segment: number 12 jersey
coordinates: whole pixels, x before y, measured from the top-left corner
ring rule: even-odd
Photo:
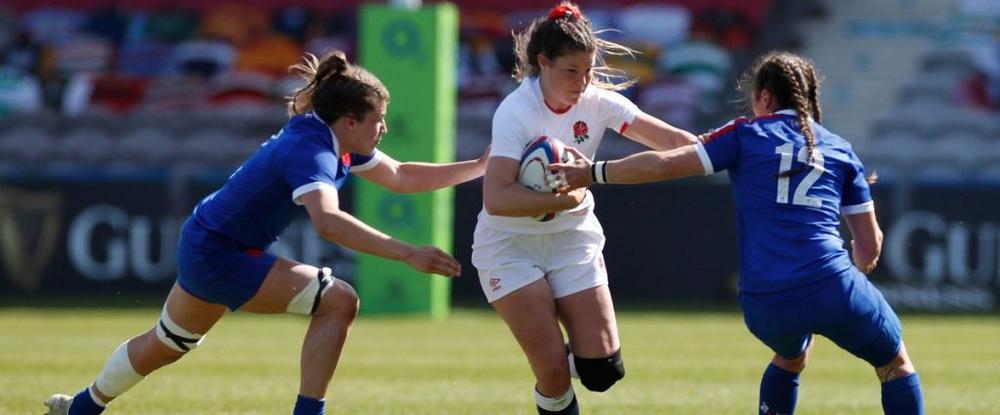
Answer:
[[[810,164],[806,143],[793,110],[784,110],[753,119],[738,118],[703,137],[696,147],[706,174],[728,170],[737,211],[740,257],[740,291],[755,293],[775,292],[808,284],[845,271],[853,266],[839,231],[839,216],[863,213],[874,209],[863,166],[848,142],[810,119],[816,142]]]

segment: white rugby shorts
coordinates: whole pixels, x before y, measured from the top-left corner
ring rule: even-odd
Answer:
[[[554,298],[559,298],[594,287],[609,284],[602,251],[605,243],[604,232],[595,216],[591,215],[581,228],[548,234],[528,234],[509,232],[480,225],[475,229],[472,256],[472,263],[477,268],[482,289],[487,299],[491,303],[541,278],[546,278],[552,289]]]

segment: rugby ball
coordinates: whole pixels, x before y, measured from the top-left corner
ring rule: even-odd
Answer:
[[[521,157],[519,173],[517,178],[519,183],[530,189],[541,192],[556,193],[556,182],[553,178],[553,174],[546,169],[548,165],[554,163],[565,163],[573,160],[572,153],[567,151],[565,145],[556,139],[545,136],[540,136],[527,145]],[[555,217],[556,213],[549,213],[533,218],[539,221],[549,221]]]

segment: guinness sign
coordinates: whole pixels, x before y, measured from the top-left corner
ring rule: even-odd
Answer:
[[[0,254],[5,272],[12,286],[26,292],[35,292],[41,284],[45,266],[49,263],[61,235],[61,195],[54,191],[45,191],[33,192],[0,185]]]

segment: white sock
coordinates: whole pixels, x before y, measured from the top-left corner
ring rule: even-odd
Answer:
[[[126,391],[143,379],[134,369],[128,356],[128,343],[127,341],[118,347],[108,360],[96,379],[95,383],[97,390],[106,396],[113,398],[118,396]]]
[[[541,394],[536,387],[535,392],[535,396],[536,404],[541,408],[547,411],[556,412],[563,410],[571,404],[575,395],[572,386],[562,395],[557,397],[548,397]]]

